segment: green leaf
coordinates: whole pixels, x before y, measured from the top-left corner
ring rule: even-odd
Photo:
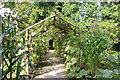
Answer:
[[[8,30],[5,30],[7,31],[3,33],[0,37],[0,43],[2,43],[2,38],[3,40],[4,36],[8,34],[12,28],[8,28]]]
[[[18,80],[19,74],[20,76],[21,69],[22,57],[21,57],[17,64],[17,68],[16,75],[16,80]]]
[[[71,72],[67,74],[67,77],[69,78],[73,78],[77,75],[73,72]]]
[[[76,78],[82,78],[82,76],[79,72],[76,76]]]
[[[69,45],[65,48],[65,52],[67,52],[71,49]]]
[[[78,58],[77,60],[77,58],[72,58],[71,61],[72,61],[72,65],[76,63],[77,63]]]
[[[2,69],[0,67],[0,78],[2,78]]]
[[[81,76],[85,76],[88,75],[89,71],[90,70],[86,70],[82,69],[80,72]]]
[[[67,63],[66,65],[66,69],[69,70],[70,69],[72,64],[71,63]]]
[[[1,49],[0,52],[0,57],[2,57],[2,53],[4,50],[5,49]]]
[[[15,53],[16,53],[23,47],[28,46],[26,45],[21,45],[19,48],[18,46],[14,52]]]
[[[77,73],[80,69],[80,67],[76,67],[78,66],[74,67],[73,66],[73,71],[76,72],[77,70]]]
[[[17,55],[17,59],[15,59],[12,63],[11,62],[9,67],[8,65],[8,69],[4,72],[3,71],[4,78],[5,78],[7,74],[11,71],[11,69],[15,64],[18,60],[19,62],[19,60],[23,55],[28,54],[28,51],[27,51],[25,52],[24,52],[18,56]]]

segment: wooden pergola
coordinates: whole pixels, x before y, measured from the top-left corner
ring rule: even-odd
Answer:
[[[26,32],[25,37],[26,35],[25,41],[26,39],[26,45],[28,45],[30,44],[30,39],[29,30],[41,23],[45,22],[46,21],[51,18],[55,18],[56,17],[64,21],[69,24],[78,29],[80,29],[80,27],[78,27],[78,26],[63,18],[59,15],[60,13],[61,12],[57,13],[52,13],[52,15],[51,16],[44,19],[34,24],[23,30],[18,33],[17,34],[17,35],[21,35],[22,33]],[[30,72],[29,65],[29,64],[28,65],[27,63],[26,69],[27,75],[30,75],[30,73],[29,70]],[[29,62],[30,58],[28,57],[31,55],[27,54],[29,55],[26,55],[27,60],[25,61],[28,63],[29,63]],[[28,46],[24,49],[27,51],[29,51],[29,50]],[[37,35],[36,33],[35,35]]]
[[[44,22],[51,18],[57,17],[62,20],[66,22],[76,28],[80,29],[81,28],[76,25],[63,18],[60,16],[58,15],[61,13],[53,13],[51,12],[53,15],[42,20],[30,26],[22,31],[16,34],[19,35],[28,30],[39,24]]]

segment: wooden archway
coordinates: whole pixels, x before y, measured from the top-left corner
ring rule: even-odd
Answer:
[[[51,18],[55,18],[54,19],[58,18],[65,22],[78,29],[80,29],[80,27],[78,27],[78,26],[63,18],[59,15],[61,13],[52,13],[52,15],[51,16],[44,19],[34,24],[23,30],[18,33],[17,34],[17,35],[21,35],[22,33],[26,32],[25,36],[27,37],[25,39],[26,43],[24,44],[28,45],[32,42],[30,42],[32,38],[32,37],[29,32],[29,30],[38,25],[42,23],[43,23]],[[30,75],[30,71],[29,64],[27,64],[26,69],[27,75]],[[24,60],[28,63],[29,63],[30,57],[29,53],[28,55],[24,56],[26,57],[26,60]],[[29,47],[28,46],[24,49],[27,51],[29,51]],[[39,32],[33,36],[34,37],[36,37],[37,36]],[[47,26],[50,24],[46,25]],[[60,28],[60,27],[59,26],[59,28]]]

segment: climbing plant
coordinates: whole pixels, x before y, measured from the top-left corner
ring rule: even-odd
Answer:
[[[55,51],[55,55],[63,57],[65,61],[67,72],[67,77],[70,78],[106,78],[110,77],[111,78],[115,78],[119,77],[118,73],[116,72],[118,68],[118,55],[119,51],[117,48],[116,52],[114,48],[113,49],[114,44],[118,44],[119,42],[119,25],[116,24],[119,22],[118,11],[119,10],[118,3],[110,3],[115,5],[111,6],[107,3],[102,3],[102,6],[98,6],[97,3],[88,3],[90,2],[84,3],[75,3],[77,2],[71,3],[46,3],[38,2],[30,3],[28,2],[24,3],[16,3],[14,7],[11,7],[17,16],[18,17],[11,17],[9,14],[5,19],[4,18],[2,23],[3,32],[2,36],[3,42],[0,43],[4,48],[3,53],[3,73],[4,71],[3,79],[8,78],[12,79],[12,75],[15,74],[14,78],[18,79],[18,78],[22,77],[21,74],[26,72],[20,72],[24,70],[23,69],[27,64],[23,64],[21,63],[25,61],[23,60],[27,60],[26,55],[30,55],[29,62],[30,66],[35,67],[35,66],[40,64],[43,60],[45,55],[49,49],[50,46],[49,43],[50,40],[53,39],[53,46]],[[24,32],[19,35],[16,34],[30,26],[51,15],[50,12],[52,12],[55,11],[57,12],[60,11],[61,13],[33,27],[25,31],[28,31],[28,36],[26,36]],[[17,25],[16,26],[12,24],[13,21],[17,21]],[[106,75],[106,71],[104,70],[108,70],[108,71],[112,73]],[[56,11],[56,5],[60,9]],[[26,52],[23,47],[28,48]],[[27,40],[29,43],[25,46]],[[53,16],[56,13],[52,13]],[[27,38],[28,40],[25,39]]]
[[[91,37],[89,41],[84,44],[81,45],[86,45],[84,49],[83,47],[82,54],[89,52],[91,53],[88,54],[96,53],[93,53],[99,50],[96,50],[95,46],[91,45],[93,44],[96,45],[93,43],[98,41],[97,40],[102,38],[100,36],[104,36],[103,39],[99,41],[103,41],[104,44],[104,40],[108,42],[108,45],[106,42],[107,48],[105,49],[106,48],[101,48],[103,52],[99,52],[101,53],[101,55],[99,54],[99,59],[96,60],[101,60],[103,61],[100,61],[100,65],[105,65],[107,70],[100,70],[104,68],[99,69],[101,73],[101,76],[99,75],[98,77],[109,77],[109,76],[113,77],[117,77],[119,76],[115,74],[119,74],[117,72],[113,75],[115,75],[115,76],[112,76],[113,74],[111,74],[112,73],[114,73],[113,67],[112,66],[118,66],[118,61],[113,61],[114,63],[114,65],[112,63],[109,56],[117,56],[111,59],[117,60],[118,59],[119,49],[118,44],[119,46],[119,27],[116,25],[119,24],[119,15],[118,17],[119,6],[118,8],[119,3],[113,2],[108,3],[102,2],[101,1],[101,5],[98,5],[98,3],[93,2],[84,2],[82,3],[69,3],[63,4],[67,6],[64,6],[63,9],[64,9],[62,13],[66,15],[63,17],[67,17],[67,19],[68,19],[75,22],[79,22],[80,23],[76,25],[78,25],[83,28],[82,29],[82,30],[87,31],[91,30],[95,32],[95,33],[97,32],[95,26],[96,27],[101,31],[97,31],[101,33],[105,32],[104,33],[104,35],[103,34],[95,38],[96,37]],[[90,74],[88,73],[93,70],[91,69],[87,69],[90,70],[90,71],[81,70],[83,71],[78,75],[78,79],[81,75],[82,78],[82,73],[83,72],[85,71],[85,74],[83,77],[88,74]],[[71,78],[76,77],[77,71],[76,72],[72,72],[67,76]],[[108,64],[112,65],[111,67],[112,72],[109,74],[107,75],[105,75],[108,69],[109,72]],[[90,64],[89,62],[89,66],[91,63],[91,68],[92,68],[93,65],[95,67],[93,59]],[[89,33],[89,35],[87,32],[87,36],[84,35],[86,38],[91,36],[93,35]],[[84,58],[85,62],[86,64],[87,59],[88,58]],[[77,19],[75,21],[74,18],[76,17],[73,16],[76,16],[77,16]],[[79,38],[81,39],[77,41],[79,41],[85,38]],[[108,57],[106,58],[105,58],[105,54]],[[75,68],[74,69],[79,69],[79,67]],[[118,68],[117,67],[114,69],[118,70]],[[81,5],[79,6],[73,6],[75,5]],[[69,62],[68,66],[71,66]],[[68,58],[68,62],[70,59],[71,58]],[[92,43],[90,42],[91,40],[93,41]],[[69,45],[66,49],[68,48],[69,50]],[[88,61],[90,59],[90,55],[89,57]],[[76,62],[77,64],[77,60],[75,58]],[[71,41],[72,43],[73,45],[73,41]],[[87,43],[89,43],[89,47],[88,45]],[[92,46],[91,48],[90,50],[90,46]],[[71,6],[71,8],[69,7],[68,6]],[[86,52],[83,53],[83,51],[84,51]],[[70,69],[71,70],[71,67],[69,67]],[[82,41],[85,42],[85,40]],[[104,58],[105,60],[102,60]],[[70,9],[72,10],[67,10]],[[82,33],[81,35],[83,36]],[[96,39],[95,41],[93,40]],[[70,49],[71,51],[71,46]],[[101,58],[102,56],[102,59],[100,59]],[[104,62],[107,61],[106,63]],[[79,14],[80,12],[80,16]],[[85,32],[84,34],[86,34]],[[96,34],[95,36],[97,36]],[[74,48],[73,50],[75,50]],[[95,49],[93,50],[91,49]],[[76,51],[78,51],[77,49]],[[92,52],[90,51],[94,51]],[[96,56],[95,58],[97,58]],[[82,62],[84,62],[83,60]],[[79,64],[81,64],[80,62]],[[97,75],[95,76],[97,77]],[[79,15],[76,15],[77,14]],[[100,45],[99,46],[100,48]],[[86,51],[87,50],[89,51]],[[114,51],[115,50],[117,51]],[[104,57],[103,56],[104,54]],[[74,71],[73,69],[72,70]]]

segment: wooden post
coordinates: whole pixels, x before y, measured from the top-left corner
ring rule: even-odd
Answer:
[[[29,56],[33,54],[34,52],[33,53],[34,49],[33,42],[34,41],[34,37],[31,35],[33,34],[29,35],[29,39],[30,49],[29,50],[30,52]],[[28,69],[29,71],[29,77],[30,75],[32,79],[30,80],[33,80],[34,77],[35,67],[32,65],[33,66]],[[28,60],[30,61],[30,56]]]
[[[31,44],[32,42],[31,49],[31,54],[33,54],[34,47],[33,43],[34,39],[34,36],[31,35]]]
[[[25,56],[26,62],[26,70],[28,76],[29,74],[29,54]],[[26,46],[26,51],[29,51],[29,46],[28,48],[29,42],[29,30],[27,30],[26,33],[26,42],[27,48]]]

